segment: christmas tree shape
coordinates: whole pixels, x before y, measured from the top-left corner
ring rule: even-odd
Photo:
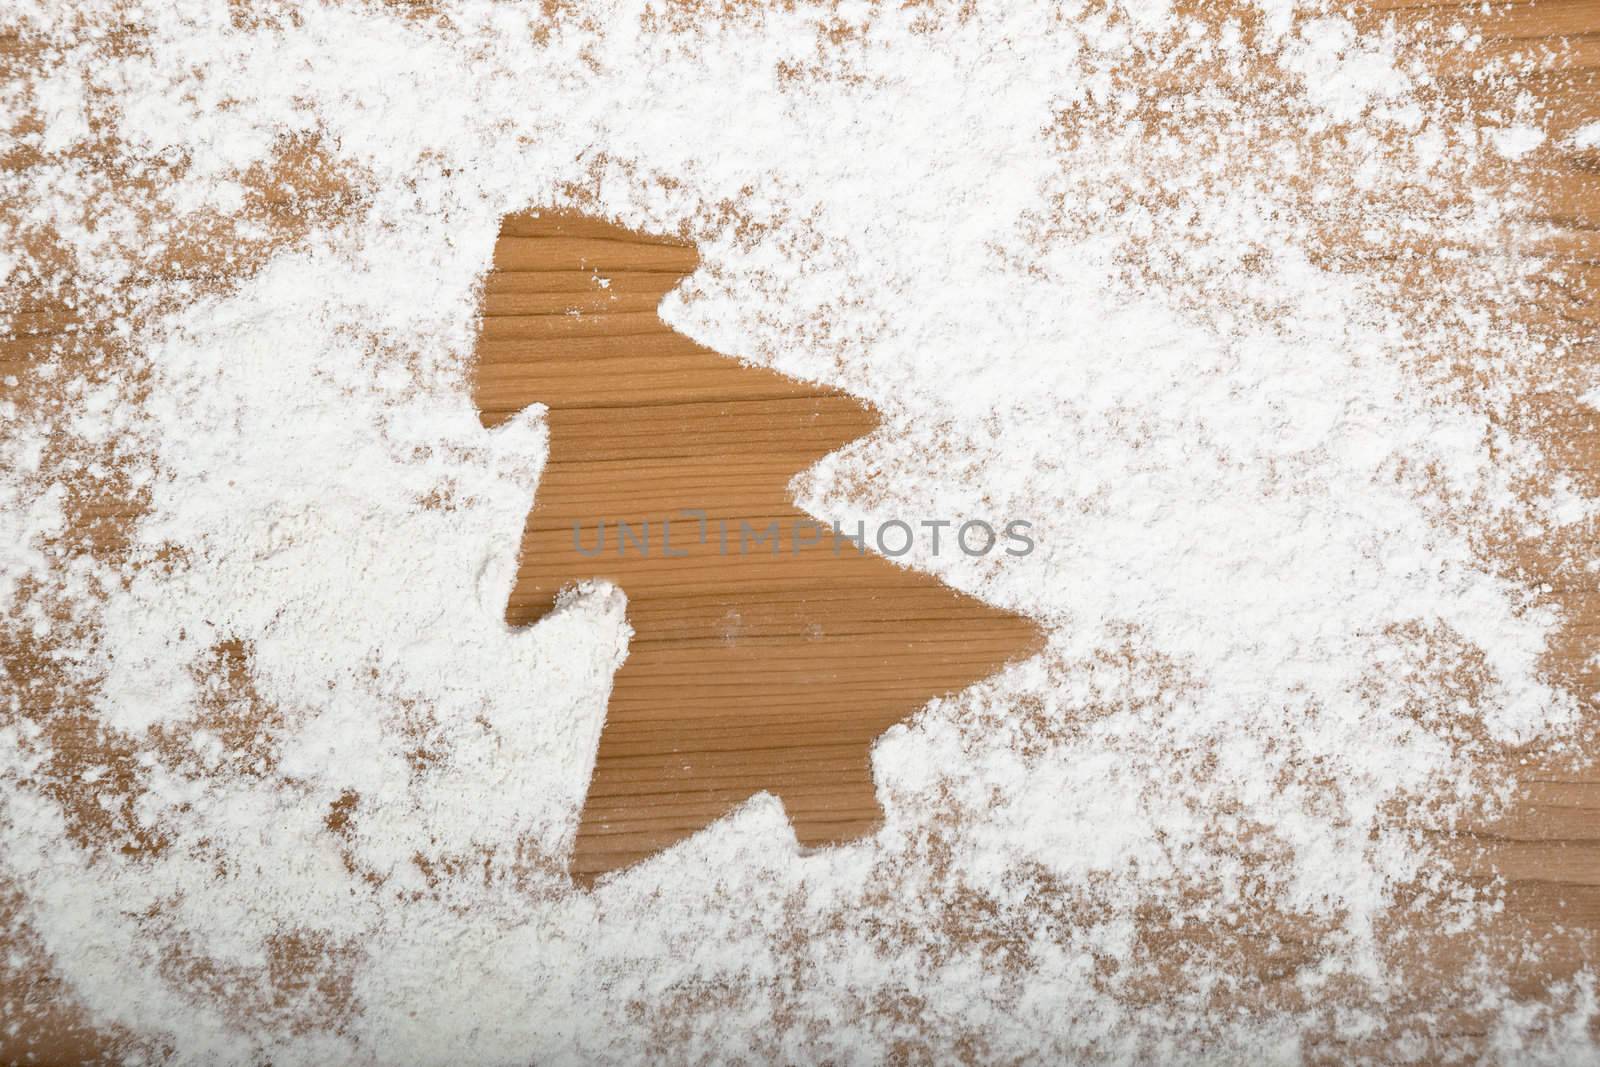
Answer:
[[[673,331],[656,315],[662,297],[698,264],[694,247],[569,213],[507,217],[486,285],[473,388],[483,423],[493,427],[534,402],[547,405],[550,453],[526,527],[506,620],[514,626],[533,622],[550,610],[561,588],[582,580],[608,579],[625,592],[634,636],[613,686],[572,860],[572,875],[586,881],[680,841],[763,789],[782,799],[801,844],[820,845],[860,837],[880,821],[868,756],[880,733],[933,698],[965,687],[1041,646],[1038,627],[871,553],[861,551],[794,506],[788,487],[795,475],[832,450],[875,429],[877,416],[856,400],[718,354]],[[956,551],[946,528],[943,552]]]

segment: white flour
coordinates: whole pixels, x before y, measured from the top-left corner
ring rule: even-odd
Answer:
[[[314,144],[359,200],[228,289],[157,278],[122,322],[127,355],[49,415],[7,400],[0,495],[7,626],[50,650],[68,689],[125,748],[131,808],[105,791],[116,833],[164,839],[141,853],[69,843],[41,690],[10,674],[0,729],[0,863],[45,954],[96,1025],[125,1027],[128,1048],[184,1062],[875,1062],[885,1058],[1288,1061],[1390,1024],[1435,1053],[1448,1047],[1447,1005],[1480,1011],[1499,1055],[1591,1056],[1589,978],[1513,1005],[1490,966],[1433,976],[1437,999],[1418,1007],[1386,920],[1402,897],[1470,935],[1498,905],[1452,878],[1405,805],[1425,797],[1442,820],[1492,800],[1491,755],[1576,729],[1583,706],[1542,672],[1559,610],[1484,554],[1500,529],[1554,538],[1586,527],[1594,504],[1493,417],[1564,354],[1507,325],[1533,266],[1517,257],[1463,257],[1449,283],[1408,296],[1381,247],[1498,245],[1520,206],[1515,189],[1455,199],[1536,156],[1546,135],[1518,106],[1476,117],[1436,88],[1404,41],[1271,4],[1259,34],[1167,10],[1014,4],[968,16],[860,6],[699,16],[627,3],[561,13],[471,2],[432,22],[343,4],[232,22],[223,6],[163,2],[138,11],[139,47],[118,47],[109,6],[12,4],[13,21],[51,36],[0,100],[13,144],[39,155],[9,177],[4,269],[21,330],[30,294],[72,283],[107,315],[186,220],[245,219],[217,240],[261,243],[273,223],[253,184],[287,143]],[[614,669],[629,637],[621,594],[589,588],[526,632],[507,631],[501,617],[546,443],[535,412],[485,433],[465,387],[479,284],[503,213],[559,203],[698,240],[705,265],[664,303],[664,318],[705,345],[860,394],[889,414],[885,430],[827,459],[796,486],[818,515],[1024,515],[1039,526],[1032,556],[902,560],[1049,624],[1049,652],[887,734],[874,753],[886,827],[863,843],[801,856],[777,802],[763,796],[684,845],[583,893],[563,873]],[[148,499],[123,557],[50,552],[68,522],[75,458],[112,465]],[[242,702],[273,717],[248,744],[228,739],[224,709]],[[39,258],[24,237],[49,230],[75,257],[69,266]],[[82,149],[111,129],[113,163],[86,161]]]

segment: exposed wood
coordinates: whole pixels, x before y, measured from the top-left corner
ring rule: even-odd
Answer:
[[[659,301],[697,262],[693,248],[570,214],[512,216],[504,225],[486,287],[474,383],[486,426],[532,404],[546,404],[551,452],[527,526],[507,619],[521,625],[544,615],[567,583],[602,577],[625,591],[634,638],[614,684],[571,869],[582,879],[622,866],[689,836],[761,789],[781,797],[803,844],[819,845],[861,835],[879,820],[868,756],[875,737],[933,697],[962,688],[1041,645],[1038,628],[856,547],[792,505],[788,481],[822,455],[872,430],[877,420],[861,403],[705,349],[667,327],[654,312]],[[981,518],[1003,527],[1006,516],[908,516],[907,521]],[[958,552],[953,529],[944,531],[943,552]],[[842,532],[861,532],[841,515]]]

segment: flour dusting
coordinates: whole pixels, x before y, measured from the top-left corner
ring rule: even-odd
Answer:
[[[1575,753],[1592,725],[1593,692],[1555,653],[1573,619],[1554,584],[1587,584],[1597,495],[1527,400],[1595,403],[1586,338],[1538,317],[1551,283],[1536,178],[1556,153],[1600,144],[1595,124],[1557,135],[1516,80],[1521,59],[1483,57],[1470,94],[1433,65],[1478,51],[1478,32],[1443,16],[1411,27],[1280,1],[1195,11],[1163,3],[960,6],[443,3],[408,13],[361,3],[129,3],[11,4],[0,103],[5,355],[0,480],[0,855],[12,990],[47,975],[58,997],[4,994],[3,1029],[20,1050],[46,1025],[92,1029],[111,1060],[178,1063],[1035,1062],[1418,1060],[1595,1061],[1591,956],[1533,995],[1512,991],[1506,959],[1548,951],[1507,926],[1504,883],[1471,871],[1449,833],[1508,804],[1517,760]],[[585,890],[566,871],[613,672],[628,650],[625,590],[582,586],[525,631],[502,616],[548,442],[537,409],[485,432],[467,390],[480,287],[505,214],[571,208],[697,243],[703,263],[663,304],[662,317],[702,345],[870,400],[886,423],[796,480],[797,499],[817,516],[1031,516],[1038,550],[1024,557],[914,553],[899,560],[1049,627],[1045,652],[889,731],[872,754],[886,824],[862,842],[805,852],[766,794],[685,843]]]

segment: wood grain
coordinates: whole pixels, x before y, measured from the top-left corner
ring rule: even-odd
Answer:
[[[525,625],[546,613],[567,584],[599,578],[625,591],[634,638],[615,679],[571,869],[582,880],[628,864],[699,830],[760,790],[782,799],[802,844],[819,845],[861,836],[879,820],[868,750],[882,731],[935,697],[964,687],[1041,646],[1038,627],[860,549],[794,506],[787,483],[821,456],[876,427],[876,417],[859,402],[703,348],[661,323],[655,310],[662,297],[697,265],[694,248],[567,213],[513,215],[504,222],[486,285],[474,380],[482,421],[490,427],[533,403],[545,404],[551,451],[527,525],[507,621]],[[913,527],[925,518],[962,521],[993,516],[906,516]],[[943,552],[957,552],[954,528],[944,533]],[[874,534],[840,517],[841,532]]]

